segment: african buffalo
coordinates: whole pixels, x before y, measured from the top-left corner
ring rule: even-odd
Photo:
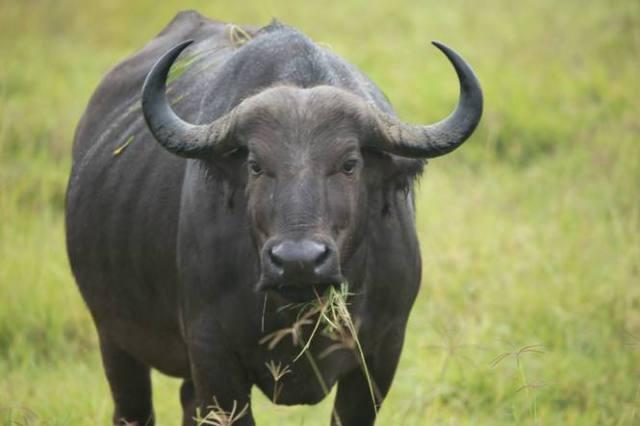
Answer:
[[[460,100],[454,114],[433,125],[410,125],[399,120],[382,92],[355,67],[292,28],[276,22],[260,29],[237,27],[204,18],[195,12],[182,12],[149,44],[109,72],[93,95],[76,131],[66,207],[67,246],[73,273],[97,328],[104,367],[115,404],[113,423],[148,425],[154,422],[151,394],[150,367],[184,380],[180,392],[185,424],[193,424],[198,407],[202,416],[212,407],[219,412],[246,409],[235,425],[254,425],[249,402],[253,384],[278,404],[315,404],[337,383],[338,387],[332,424],[370,425],[391,384],[402,348],[406,323],[421,280],[421,260],[415,228],[413,181],[421,174],[425,159],[444,155],[461,145],[473,132],[482,114],[482,91],[470,66],[446,45],[434,43],[452,63],[460,83]],[[362,349],[360,357],[352,344],[336,342],[337,336],[314,329],[320,311],[307,308],[344,283],[349,311]]]

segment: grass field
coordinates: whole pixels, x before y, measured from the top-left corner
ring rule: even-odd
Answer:
[[[0,424],[59,425],[109,424],[111,401],[100,363],[93,326],[68,270],[63,237],[63,204],[73,130],[96,84],[109,68],[154,36],[179,9],[194,8],[209,16],[236,23],[266,24],[273,15],[299,28],[363,69],[385,90],[404,120],[427,123],[444,117],[453,108],[457,94],[456,78],[443,56],[427,43],[439,38],[461,52],[476,69],[486,93],[486,111],[480,129],[462,150],[430,163],[419,187],[418,222],[424,265],[423,287],[413,311],[399,371],[378,423],[382,425],[640,425],[640,2],[579,0],[395,1],[260,2],[79,0],[0,0],[0,321]],[[331,406],[329,399],[317,407],[277,408],[256,392],[254,412],[259,425],[327,425]],[[179,424],[178,381],[154,374],[154,399],[159,425]]]

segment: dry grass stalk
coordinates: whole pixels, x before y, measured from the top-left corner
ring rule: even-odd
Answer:
[[[515,358],[517,369],[519,373],[521,381],[521,386],[517,389],[515,393],[525,390],[532,417],[535,423],[538,423],[538,417],[536,400],[535,395],[532,394],[532,390],[535,390],[543,386],[543,383],[529,383],[525,373],[521,358],[526,353],[532,353],[543,354],[542,345],[537,344],[535,345],[526,345],[517,350],[502,353],[495,358],[491,363],[492,368],[496,366],[505,359],[511,357]]]
[[[251,40],[254,37],[250,34],[240,26],[233,24],[229,24],[228,26],[229,40],[234,47],[239,47]]]
[[[291,336],[293,345],[295,346],[299,345],[301,338],[301,330],[303,326],[313,324],[312,317],[317,313],[309,311],[298,318],[291,327],[284,328],[271,333],[263,337],[259,342],[260,344],[264,344],[268,342],[268,349],[271,350],[277,346],[280,341],[289,335]]]
[[[279,382],[285,375],[291,373],[291,371],[288,365],[282,366],[280,362],[276,363],[272,360],[265,364],[267,368],[271,374],[274,381],[274,388],[272,398],[272,402],[276,403],[279,396],[282,391],[282,383]]]
[[[247,403],[242,409],[238,411],[237,401],[234,400],[230,411],[225,411],[220,405],[215,396],[213,399],[213,404],[207,407],[209,410],[205,417],[200,417],[200,411],[198,408],[196,416],[194,419],[198,426],[208,425],[211,426],[231,426],[241,418],[247,414],[249,407]]]

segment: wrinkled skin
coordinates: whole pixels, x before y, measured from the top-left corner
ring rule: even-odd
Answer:
[[[272,89],[260,98],[260,104],[254,107],[237,133],[248,148],[248,180],[246,184],[250,225],[256,246],[262,249],[262,272],[259,287],[266,285],[270,279],[285,289],[292,287],[303,287],[313,296],[309,283],[321,278],[312,272],[301,282],[286,282],[287,274],[297,279],[300,274],[291,273],[269,278],[267,269],[269,248],[281,241],[313,240],[325,243],[334,260],[326,259],[322,266],[332,263],[326,282],[338,284],[343,280],[338,266],[346,264],[362,240],[366,217],[358,210],[367,204],[366,177],[362,175],[363,160],[358,139],[361,127],[355,114],[348,115],[348,102],[341,106],[345,116],[336,119],[335,112],[341,93],[329,87],[321,87],[304,90],[287,87]]]
[[[318,332],[307,351],[323,377],[318,379],[307,357],[292,361],[302,348],[288,335],[271,349],[260,339],[295,323],[297,310],[282,308],[292,301],[310,300],[333,284],[349,283],[349,307],[375,388],[376,405],[381,404],[390,387],[401,352],[407,319],[418,290],[421,272],[419,249],[414,225],[413,180],[422,171],[423,161],[402,158],[362,147],[370,134],[369,123],[349,100],[355,96],[389,114],[394,114],[384,95],[355,68],[287,26],[275,25],[259,30],[244,28],[256,37],[241,48],[230,44],[226,25],[203,18],[194,12],[183,12],[139,52],[109,72],[95,93],[77,129],[67,199],[67,243],[72,270],[97,327],[104,366],[115,404],[114,422],[154,424],[149,368],[184,379],[180,395],[184,411],[183,425],[191,425],[196,408],[206,409],[214,399],[228,412],[234,404],[250,409],[235,425],[254,425],[249,397],[253,385],[280,404],[313,404],[325,398],[325,387],[338,386],[334,416],[344,425],[373,425],[375,412],[367,383],[354,351],[345,347],[320,356],[334,341]],[[187,38],[196,40],[183,54],[199,56],[168,88],[174,110],[190,123],[208,123],[255,95],[233,132],[239,148],[223,155],[186,159],[168,152],[154,140],[138,108],[141,85],[154,62],[170,47]],[[265,364],[271,361],[291,366],[276,396],[273,379]],[[302,327],[303,339],[310,337],[311,325]],[[127,141],[131,141],[119,155],[113,152]]]

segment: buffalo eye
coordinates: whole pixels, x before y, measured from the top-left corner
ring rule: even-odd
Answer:
[[[348,159],[342,164],[341,171],[346,175],[352,175],[355,171],[357,167],[358,163],[358,160],[354,159]]]
[[[250,160],[248,163],[249,171],[251,175],[256,177],[261,175],[263,172],[262,168],[259,163],[254,160]]]

